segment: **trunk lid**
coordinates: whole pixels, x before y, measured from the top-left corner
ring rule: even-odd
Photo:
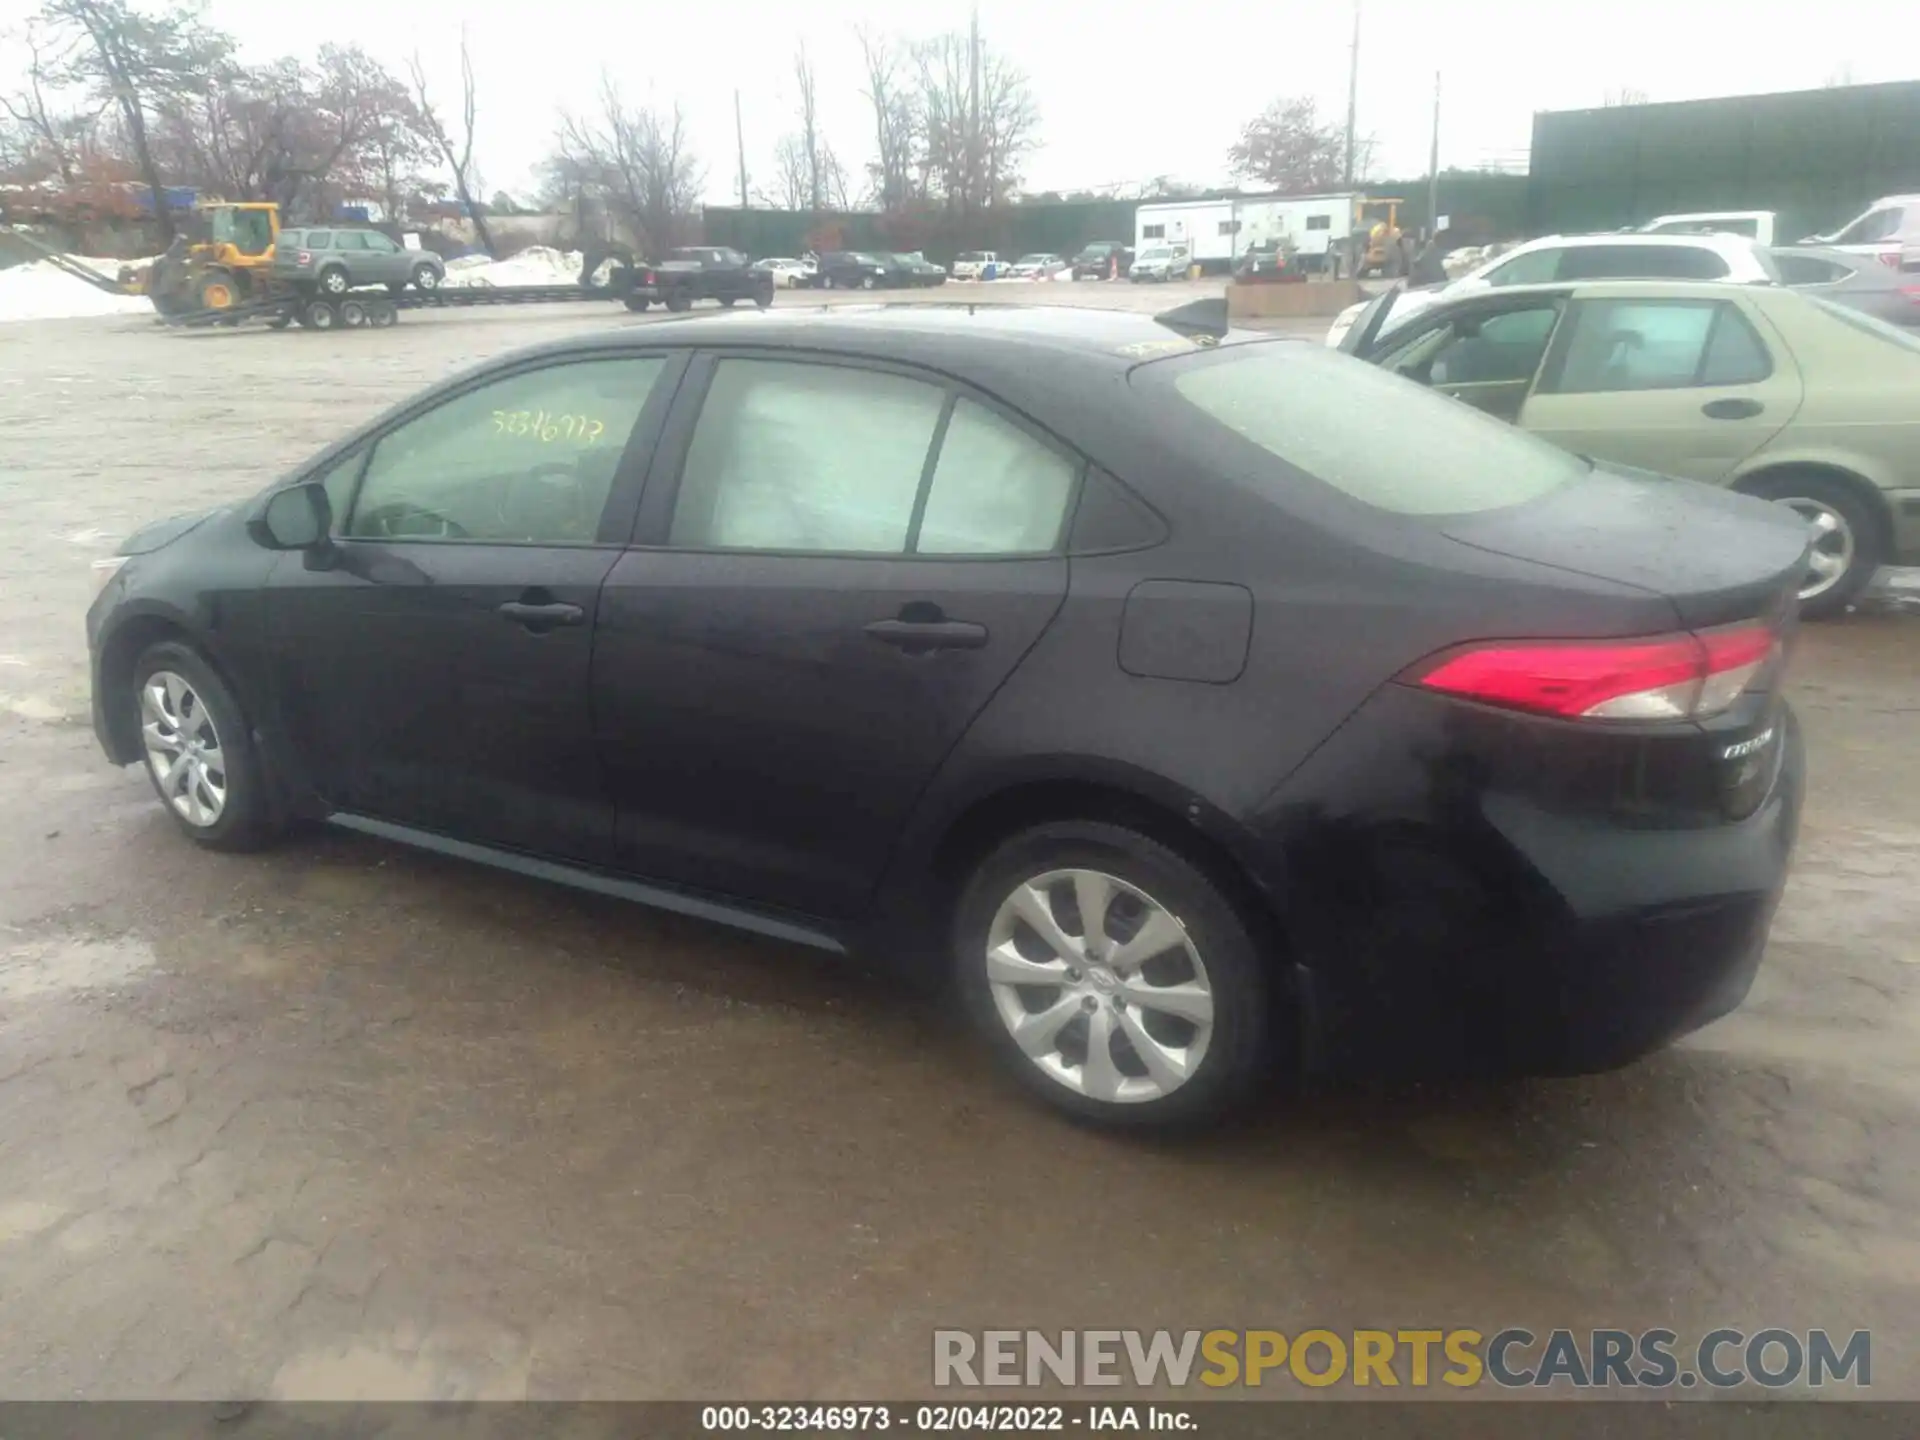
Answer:
[[[1809,538],[1804,521],[1783,507],[1709,486],[1597,462],[1587,480],[1560,487],[1524,505],[1448,518],[1441,527],[1452,540],[1484,550],[1646,590],[1668,597],[1685,628],[1708,627],[1775,614],[1784,593],[1790,602],[1805,572]]]

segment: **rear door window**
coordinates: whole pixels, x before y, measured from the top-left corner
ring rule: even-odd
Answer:
[[[1773,260],[1784,284],[1795,287],[1838,283],[1853,273],[1848,266],[1813,256],[1777,253],[1773,254]]]
[[[1727,277],[1731,270],[1723,256],[1705,246],[1681,245],[1600,245],[1577,247],[1566,252],[1558,278],[1565,280],[1619,278],[1715,280]]]
[[[1837,244],[1870,244],[1892,239],[1900,233],[1903,211],[1898,207],[1888,207],[1869,212],[1840,233],[1833,242]]]
[[[332,232],[324,231],[307,231],[306,247],[312,249],[326,249],[332,247],[333,239]]]
[[[1489,271],[1483,278],[1490,285],[1501,287],[1515,285],[1550,283],[1558,277],[1566,250],[1561,247],[1544,247],[1539,249],[1514,256]]]
[[[335,248],[343,250],[354,250],[363,251],[370,248],[365,234],[361,232],[340,232],[337,237]]]
[[[1603,393],[1759,383],[1771,373],[1771,361],[1762,341],[1735,306],[1710,300],[1602,299],[1577,302],[1564,358],[1546,388],[1558,394]]]

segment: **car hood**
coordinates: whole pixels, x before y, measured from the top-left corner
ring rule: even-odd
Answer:
[[[209,520],[236,507],[229,505],[167,518],[142,527],[126,538],[117,549],[116,554],[131,556],[150,553],[172,543]]]
[[[1477,548],[1662,594],[1671,600],[1684,626],[1709,626],[1747,619],[1761,613],[1803,573],[1809,540],[1805,522],[1783,507],[1711,486],[1623,466],[1592,462],[1592,474],[1524,505],[1456,517],[1441,525],[1449,538]]]

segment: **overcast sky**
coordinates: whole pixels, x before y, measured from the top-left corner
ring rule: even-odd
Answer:
[[[793,123],[792,53],[804,38],[820,81],[826,133],[855,179],[872,153],[855,26],[919,35],[967,26],[965,0],[795,0],[791,3],[587,0],[328,0],[325,4],[211,2],[208,18],[238,37],[248,60],[312,51],[329,38],[355,39],[397,67],[418,48],[445,105],[457,102],[459,29],[466,23],[480,94],[479,156],[488,189],[527,190],[532,166],[549,148],[558,106],[591,106],[601,65],[608,66],[632,97],[684,103],[714,202],[737,194],[733,97],[740,90],[748,168],[756,186],[769,177],[776,138]],[[1426,171],[1436,70],[1442,74],[1442,165],[1476,165],[1525,153],[1534,110],[1592,107],[1624,88],[1664,100],[1920,77],[1920,0],[1853,0],[1839,24],[1796,23],[1812,7],[1691,0],[1615,0],[1605,7],[1562,0],[1363,0],[1359,98],[1360,129],[1377,137],[1380,175],[1406,178]],[[1352,3],[1089,3],[1085,0],[980,0],[982,37],[1026,69],[1039,104],[1041,146],[1026,163],[1028,188],[1068,190],[1167,176],[1209,184],[1226,180],[1224,153],[1244,121],[1278,95],[1311,94],[1335,120],[1345,119]],[[0,0],[0,17],[24,17],[32,0]]]

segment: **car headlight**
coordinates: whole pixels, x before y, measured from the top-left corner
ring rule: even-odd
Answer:
[[[131,557],[126,555],[114,555],[96,558],[90,562],[90,569],[93,581],[93,594],[98,595],[119,572]]]

